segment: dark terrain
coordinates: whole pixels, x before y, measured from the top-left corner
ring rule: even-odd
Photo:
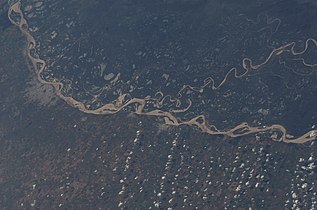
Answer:
[[[93,209],[224,209],[297,209],[316,209],[316,165],[317,148],[314,142],[297,145],[274,142],[266,135],[254,135],[233,139],[222,136],[213,136],[201,133],[197,129],[185,126],[173,127],[164,125],[160,118],[142,117],[126,112],[103,116],[84,114],[66,104],[54,96],[50,87],[45,87],[34,80],[35,76],[25,55],[25,39],[16,27],[6,25],[0,29],[0,209]],[[6,16],[0,13],[1,20],[7,23]]]

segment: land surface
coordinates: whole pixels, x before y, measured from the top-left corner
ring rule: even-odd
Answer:
[[[313,24],[308,27],[290,19],[299,19],[305,16],[299,9],[290,14],[279,11],[287,6],[290,10],[300,8],[310,13],[314,10],[306,4],[280,2],[270,10],[271,3],[259,1],[246,7],[234,2],[216,5],[212,0],[206,1],[185,2],[173,1],[166,3],[141,1],[135,4],[130,1],[120,1],[90,2],[84,5],[57,0],[49,2],[35,2],[31,0],[24,1],[11,1],[8,16],[11,22],[20,28],[27,40],[27,54],[33,65],[39,81],[54,87],[56,95],[67,103],[83,112],[102,115],[116,113],[128,110],[137,114],[164,118],[166,125],[189,125],[199,127],[201,131],[215,135],[224,134],[231,137],[237,137],[253,133],[267,132],[271,134],[271,139],[288,143],[303,143],[316,139],[317,131],[313,128],[316,120],[316,92],[316,63],[314,58],[317,41],[309,35],[314,33],[315,28]],[[218,16],[213,7],[223,11]],[[312,23],[315,17],[311,14]],[[48,24],[54,20],[56,24]]]
[[[165,125],[163,119],[136,115],[127,110],[114,115],[98,115],[86,114],[70,106],[55,95],[52,86],[41,84],[36,78],[33,67],[27,55],[25,38],[18,29],[12,25],[8,25],[0,31],[0,184],[0,209],[149,209],[225,209],[292,209],[316,209],[316,145],[313,141],[302,144],[287,144],[270,140],[270,134],[254,134],[232,139],[222,135],[210,135],[202,133],[199,129],[184,125],[178,127]],[[4,5],[4,1],[0,1],[0,5]]]
[[[222,136],[210,136],[185,126],[181,127],[165,126],[161,121],[124,113],[108,116],[99,116],[84,114],[57,99],[54,105],[46,106],[36,101],[30,100],[29,87],[34,75],[24,54],[25,42],[22,36],[16,28],[10,27],[0,34],[1,88],[0,142],[0,209],[116,209],[120,207],[126,209],[159,207],[163,209],[195,208],[216,209],[230,208],[275,209],[289,208],[293,205],[303,208],[314,208],[316,196],[315,173],[316,144],[292,145],[274,142],[252,136],[235,139],[229,139]]]

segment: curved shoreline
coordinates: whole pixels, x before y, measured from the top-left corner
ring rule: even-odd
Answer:
[[[8,12],[8,17],[12,24],[18,26],[21,32],[26,36],[27,42],[27,55],[32,63],[39,82],[43,84],[52,85],[54,88],[57,96],[73,107],[85,113],[101,115],[102,114],[114,114],[120,111],[124,108],[132,104],[136,104],[135,114],[152,116],[163,117],[166,123],[164,124],[178,126],[183,125],[196,126],[203,132],[214,135],[222,134],[232,137],[237,137],[249,134],[276,130],[282,133],[282,137],[279,139],[271,139],[275,141],[281,141],[287,143],[294,143],[299,144],[311,141],[317,138],[317,130],[312,130],[298,137],[295,137],[288,135],[286,129],[282,125],[276,124],[269,126],[253,127],[244,122],[227,131],[220,131],[213,125],[209,125],[204,115],[199,115],[188,121],[182,121],[171,113],[186,112],[191,105],[191,101],[187,108],[170,112],[161,111],[159,109],[147,112],[144,112],[144,108],[147,101],[155,101],[159,104],[162,104],[162,102],[168,95],[163,97],[161,92],[162,97],[158,99],[156,98],[133,98],[125,101],[125,99],[128,94],[121,94],[116,100],[111,103],[106,104],[97,109],[93,110],[86,108],[85,104],[71,97],[64,96],[62,93],[63,83],[57,81],[51,82],[45,80],[41,78],[41,73],[45,70],[46,64],[40,57],[31,55],[31,51],[35,49],[36,45],[36,41],[32,35],[28,32],[28,24],[21,10],[21,0],[19,0],[11,5]],[[204,80],[204,84],[200,87],[184,86],[179,92],[179,93],[186,88],[188,88],[194,91],[202,91],[208,86],[215,90],[221,87],[226,81],[229,75],[234,74],[234,78],[240,78],[248,74],[249,71],[255,71],[270,61],[273,56],[282,54],[284,52],[288,52],[294,55],[300,55],[305,53],[308,48],[309,42],[313,42],[317,47],[317,41],[311,38],[306,40],[304,50],[297,52],[295,50],[295,41],[287,44],[273,50],[261,64],[254,65],[251,59],[245,57],[242,61],[242,65],[245,72],[239,75],[236,67],[229,70],[218,86],[212,77],[209,77]],[[20,16],[20,22],[15,22],[11,17],[12,11]],[[302,63],[307,66],[311,66],[311,64],[306,64],[303,58]]]

